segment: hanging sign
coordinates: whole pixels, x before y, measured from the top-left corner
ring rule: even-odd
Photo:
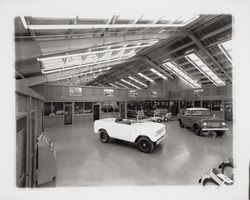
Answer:
[[[150,94],[151,97],[157,97],[158,95],[157,91],[151,91]]]
[[[114,95],[114,89],[104,89],[104,96],[111,97],[115,96]]]
[[[129,92],[129,96],[132,97],[138,97],[138,91],[136,90],[130,90]]]
[[[69,96],[82,96],[82,88],[80,87],[69,87]]]

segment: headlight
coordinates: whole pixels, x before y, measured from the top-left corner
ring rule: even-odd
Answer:
[[[203,126],[206,126],[207,124],[207,122],[203,122]]]
[[[221,125],[225,126],[227,124],[224,122],[222,122]]]

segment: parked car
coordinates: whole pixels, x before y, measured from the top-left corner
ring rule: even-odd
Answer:
[[[180,127],[182,128],[186,127],[190,127],[194,132],[197,135],[201,136],[206,135],[206,133],[213,131],[214,132],[218,135],[223,136],[226,130],[228,130],[225,120],[218,118],[213,115],[212,114],[210,110],[206,108],[187,108],[184,113],[185,114],[180,114],[178,118]]]
[[[129,118],[133,118],[144,119],[145,117],[145,115],[143,110],[129,110],[127,111],[127,115]]]
[[[99,135],[101,142],[106,143],[111,139],[109,138],[114,138],[126,141],[131,142],[137,143],[139,150],[143,152],[148,153],[152,152],[155,146],[161,144],[166,137],[166,129],[164,124],[160,124],[152,122],[148,122],[132,123],[129,119],[115,118],[105,118],[107,119],[102,119],[94,121],[94,132]]]

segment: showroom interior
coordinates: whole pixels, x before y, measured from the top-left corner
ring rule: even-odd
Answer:
[[[60,18],[21,16],[14,17],[16,100],[16,187],[23,187],[103,186],[126,185],[138,186],[181,185],[205,185],[199,179],[212,169],[216,169],[222,175],[221,162],[232,164],[233,154],[233,67],[232,51],[233,35],[233,16],[224,14],[158,16],[152,18],[142,15],[137,18],[117,15],[92,18],[77,16],[70,18]],[[165,132],[164,141],[152,143],[154,147],[150,153],[141,152],[139,137],[133,142],[123,139],[110,137],[108,142],[104,141],[99,131],[94,130],[97,120],[107,124],[107,119],[113,119],[111,126],[116,126],[121,120],[130,121],[129,127],[136,123],[142,130],[148,122],[153,126],[164,126]],[[194,111],[209,111],[211,120],[224,125],[223,135],[218,135],[213,131],[202,132],[197,126],[184,124],[184,118],[198,121],[198,117],[187,114]],[[210,180],[210,184],[220,185],[225,183],[215,183]]]

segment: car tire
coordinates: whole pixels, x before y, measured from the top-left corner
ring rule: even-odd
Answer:
[[[198,125],[194,125],[193,130],[195,135],[199,136],[203,136],[202,130],[201,129]]]
[[[152,152],[154,148],[154,144],[153,143],[149,138],[145,137],[141,137],[138,141],[138,147],[140,151],[146,153],[150,153]]]
[[[203,186],[214,185],[218,185],[218,183],[212,179],[211,178],[207,178],[203,180],[202,184]]]
[[[182,129],[183,128],[186,126],[181,122],[183,121],[179,120],[179,125]]]
[[[164,119],[164,122],[167,122],[168,120],[168,118],[166,116]]]
[[[233,170],[234,166],[231,164],[227,163],[227,164],[222,165],[221,169],[222,173],[223,174],[227,176],[233,180]],[[231,173],[228,173],[228,169],[229,171]]]
[[[106,143],[110,140],[110,138],[107,132],[105,131],[107,130],[102,129],[100,131],[99,129],[99,134],[100,140],[101,142]]]
[[[157,122],[160,123],[161,123],[161,119],[157,119]]]

